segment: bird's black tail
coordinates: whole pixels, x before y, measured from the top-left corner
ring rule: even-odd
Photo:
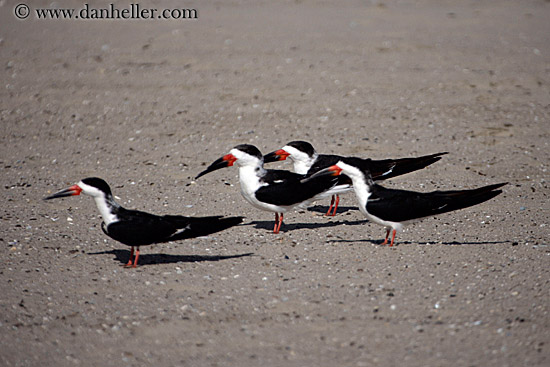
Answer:
[[[445,204],[434,210],[433,214],[437,214],[444,213],[469,207],[482,203],[491,199],[502,193],[502,190],[496,190],[508,183],[500,183],[481,187],[476,189],[451,191],[434,192],[434,197],[439,196]]]
[[[422,169],[440,160],[444,154],[448,154],[448,151],[434,154],[411,158],[392,159],[380,160],[372,160],[369,164],[370,168],[370,172],[374,180],[382,180],[391,178]]]
[[[200,217],[166,216],[175,222],[180,224],[184,230],[180,233],[174,235],[170,240],[179,240],[209,235],[229,228],[238,225],[243,221],[244,217],[228,217],[218,216]]]

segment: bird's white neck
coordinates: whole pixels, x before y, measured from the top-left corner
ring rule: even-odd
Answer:
[[[360,211],[365,215],[369,215],[368,214],[366,207],[369,196],[370,197],[371,193],[370,189],[365,180],[358,178],[352,178],[353,186],[354,191],[355,191],[359,206]]]
[[[371,189],[368,182],[369,178],[367,178],[363,172],[356,167],[347,164],[340,161],[336,164],[342,169],[342,173],[348,176],[352,181],[354,191],[355,191],[359,206],[360,211],[365,215],[368,215],[367,208],[366,209],[367,202],[371,194]]]
[[[113,209],[120,207],[112,198],[108,199],[103,196],[93,196],[94,200],[98,209],[99,210],[105,224],[108,225],[118,220],[118,219]]]
[[[315,162],[318,156],[317,152],[314,155],[310,157],[304,154],[299,154],[291,155],[290,157],[291,161],[292,159],[294,172],[300,174],[306,174]]]
[[[248,200],[255,195],[254,194],[262,185],[259,179],[265,174],[265,170],[262,166],[258,166],[247,165],[239,167],[239,177],[241,188],[241,192],[245,198]]]
[[[302,161],[294,160],[293,165],[293,169],[295,173],[301,174],[305,175],[308,172],[311,167],[313,163],[313,162],[306,161]]]

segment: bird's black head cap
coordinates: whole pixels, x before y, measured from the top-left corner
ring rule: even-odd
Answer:
[[[292,141],[287,144],[287,145],[295,148],[305,153],[309,156],[311,157],[315,154],[315,150],[312,145],[308,142],[304,141]]]
[[[83,178],[82,182],[87,185],[92,186],[104,192],[104,193],[108,195],[112,195],[111,190],[107,182],[100,178],[96,177],[89,177],[84,179]]]
[[[259,158],[257,159],[262,159],[263,157],[259,149],[256,147],[252,145],[248,144],[241,144],[234,147],[234,148],[250,155]]]

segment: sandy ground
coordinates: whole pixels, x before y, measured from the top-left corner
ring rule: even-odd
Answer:
[[[0,366],[550,366],[550,275],[548,166],[550,161],[550,3],[546,1],[356,1],[334,1],[185,2],[200,12],[197,20],[107,21],[15,19],[12,1],[0,1],[0,186],[2,203],[0,219]],[[323,218],[328,202],[287,215],[280,235],[271,234],[273,214],[251,208],[240,195],[236,168],[221,170],[194,181],[195,174],[238,143],[252,143],[266,153],[296,139],[310,140],[320,152],[376,158],[403,157],[446,151],[451,154],[427,169],[385,182],[386,186],[419,190],[469,188],[497,182],[509,182],[500,196],[474,208],[430,218],[406,228],[393,248],[380,246],[384,228],[366,222],[357,210],[354,194],[343,195],[338,216]],[[245,224],[209,237],[143,248],[140,268],[124,269],[130,250],[102,234],[98,210],[88,196],[44,202],[41,198],[89,175],[107,179],[123,206],[161,214],[246,215]],[[142,7],[181,7],[182,2],[141,1]],[[80,8],[84,2],[63,0],[56,5]],[[31,6],[51,6],[49,1],[35,1]],[[286,161],[271,167],[291,168]]]

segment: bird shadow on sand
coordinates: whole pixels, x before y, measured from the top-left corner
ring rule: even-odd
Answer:
[[[398,241],[394,242],[394,247],[402,245],[438,245],[453,246],[476,245],[493,245],[502,244],[500,245],[508,244],[513,245],[518,243],[514,241],[505,240],[501,241],[463,241],[465,242],[455,241],[446,242],[430,241],[417,242],[407,241]],[[361,239],[357,240],[337,239],[332,240],[328,240],[327,242],[338,243],[368,243],[376,245],[381,245],[385,241],[382,239]]]
[[[329,207],[320,205],[316,205],[307,208],[307,211],[320,213],[324,214],[328,212]],[[358,210],[358,206],[338,206],[337,211],[337,215],[340,214],[344,213],[349,211]]]
[[[313,223],[283,223],[280,230],[281,232],[285,232],[303,228],[311,229],[326,228],[339,226],[346,225],[350,226],[353,225],[361,225],[365,223],[365,220],[353,221],[334,221],[329,221]],[[262,229],[273,230],[274,225],[274,221],[253,221],[243,225],[253,225],[257,229]]]
[[[182,263],[193,262],[213,262],[237,258],[252,256],[254,253],[247,253],[232,255],[181,255],[159,254],[152,254],[140,253],[138,266],[146,265],[167,264],[184,262]],[[88,255],[97,255],[112,254],[115,256],[115,260],[119,261],[123,265],[128,262],[130,255],[130,250],[124,250],[116,249],[116,250],[88,253]]]

